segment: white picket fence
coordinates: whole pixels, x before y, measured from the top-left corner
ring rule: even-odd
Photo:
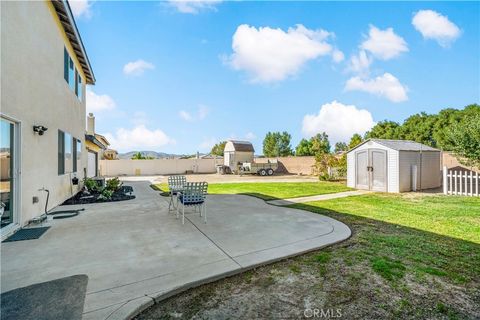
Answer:
[[[480,196],[479,188],[480,186],[480,176],[478,172],[468,171],[464,171],[450,170],[445,167],[443,169],[443,191],[445,195],[451,195]]]

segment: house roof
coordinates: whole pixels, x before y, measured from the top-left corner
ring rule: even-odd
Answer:
[[[439,152],[440,150],[431,147],[414,141],[406,140],[399,140],[377,139],[367,139],[367,140],[358,145],[352,149],[347,152],[350,152],[356,149],[362,145],[369,142],[369,141],[377,143],[382,145],[388,148],[399,151],[434,151]]]
[[[89,141],[96,145],[100,148],[102,149],[106,149],[108,147],[105,145],[94,136],[95,135],[86,134],[85,137],[86,141]]]
[[[108,140],[107,141],[106,137],[100,134],[95,133],[94,135],[96,139],[100,140],[100,142],[104,145],[108,147],[109,145],[110,147],[110,144]]]
[[[232,140],[228,141],[231,142],[233,145],[235,151],[246,152],[253,152],[255,151],[252,144],[251,143],[247,141]]]
[[[95,77],[92,69],[81,38],[78,30],[69,4],[67,0],[51,0],[51,1],[64,30],[75,53],[85,75],[87,84],[95,84]]]

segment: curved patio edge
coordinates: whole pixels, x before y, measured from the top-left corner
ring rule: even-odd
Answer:
[[[332,218],[305,210],[292,208],[296,210],[310,213],[321,217],[321,219],[333,226],[335,232],[331,232],[327,234],[283,246],[277,249],[284,251],[284,254],[280,256],[273,254],[273,258],[265,260],[266,256],[272,255],[271,249],[263,251],[256,256],[244,261],[240,260],[241,256],[233,257],[236,260],[243,262],[241,267],[215,274],[211,274],[204,277],[167,290],[157,292],[153,292],[144,296],[132,299],[122,304],[108,315],[107,320],[127,320],[133,318],[148,308],[169,298],[193,288],[245,272],[249,270],[301,255],[339,243],[346,240],[351,237],[352,233],[351,229],[345,224]]]

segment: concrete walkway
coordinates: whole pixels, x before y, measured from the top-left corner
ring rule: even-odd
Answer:
[[[257,198],[238,195],[212,195],[208,197],[208,223],[204,224],[198,213],[189,212],[184,226],[173,214],[168,212],[168,200],[150,188],[148,182],[131,182],[137,198],[130,201],[84,205],[85,211],[76,217],[48,222],[53,227],[38,240],[1,243],[1,292],[13,289],[77,274],[86,274],[89,278],[84,308],[83,319],[127,319],[154,303],[190,287],[244,271],[250,268],[319,248],[347,239],[352,232],[346,225],[328,217],[296,209],[272,206]]]
[[[268,204],[279,206],[285,206],[294,204],[299,203],[303,203],[317,201],[321,201],[352,196],[361,195],[365,194],[370,193],[370,191],[358,190],[353,191],[349,191],[329,194],[311,196],[294,198],[274,200],[267,201]]]

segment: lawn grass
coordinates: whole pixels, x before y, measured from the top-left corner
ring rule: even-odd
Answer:
[[[190,290],[146,311],[139,319],[146,319],[159,314],[167,315],[171,312],[180,313],[187,317],[231,317],[302,318],[306,303],[314,308],[340,309],[346,319],[380,318],[385,319],[480,319],[480,199],[471,197],[405,194],[386,194],[376,193],[372,194],[292,205],[291,207],[325,215],[346,223],[352,229],[352,236],[348,240],[317,251],[260,268]],[[274,194],[276,187],[265,188],[272,192],[260,197],[280,198],[285,196],[279,192]],[[265,189],[262,185],[256,183],[256,189],[251,186],[248,192],[257,196]],[[192,314],[188,309],[193,305],[196,313]],[[239,188],[239,193],[246,191]]]
[[[334,193],[351,190],[353,189],[347,187],[343,182],[332,182],[320,181],[318,182],[282,182],[276,183],[272,182],[264,183],[225,183],[209,184],[208,189],[208,194],[241,194],[254,196],[266,200],[282,199],[325,194]],[[155,185],[156,189],[163,192],[168,192],[168,185],[164,183]]]

